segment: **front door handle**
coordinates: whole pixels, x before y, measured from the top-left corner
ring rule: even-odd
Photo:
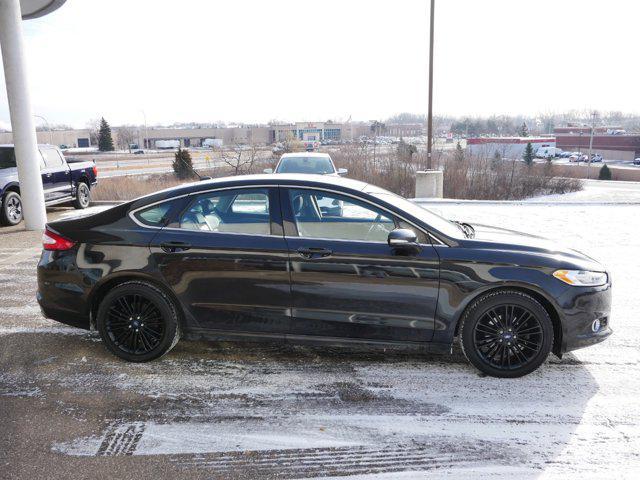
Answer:
[[[191,248],[191,245],[185,242],[165,242],[160,244],[161,249],[167,253],[176,253],[188,250]]]
[[[332,250],[320,247],[301,247],[297,249],[298,254],[304,258],[310,259],[315,258],[327,257],[332,254]]]

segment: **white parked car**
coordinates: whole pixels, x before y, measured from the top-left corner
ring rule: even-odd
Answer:
[[[292,173],[313,174],[337,176],[345,175],[348,173],[347,169],[336,169],[336,168],[329,154],[323,153],[302,152],[298,153],[289,153],[282,155],[275,169],[265,169],[264,173]]]

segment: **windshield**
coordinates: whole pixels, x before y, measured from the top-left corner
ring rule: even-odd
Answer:
[[[276,173],[294,173],[317,174],[327,174],[334,173],[334,168],[330,158],[326,157],[300,156],[290,157],[282,158],[277,168]]]
[[[10,148],[4,147],[6,148],[0,148],[0,169],[10,168],[12,167],[16,167],[16,162],[15,158],[14,149],[9,147]]]
[[[417,204],[391,192],[381,189],[366,192],[375,197],[388,203],[394,205],[438,231],[452,238],[464,238],[468,235],[455,223],[444,218],[422,207]]]

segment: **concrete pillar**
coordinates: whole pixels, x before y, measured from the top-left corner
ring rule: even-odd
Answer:
[[[416,179],[415,198],[443,198],[443,172],[438,170],[428,170],[426,171],[420,171],[416,172]]]
[[[13,135],[22,203],[26,228],[30,230],[42,230],[46,222],[46,213],[40,167],[40,155],[38,151],[35,126],[27,80],[21,13],[19,0],[0,0],[0,44],[2,52],[6,85]]]

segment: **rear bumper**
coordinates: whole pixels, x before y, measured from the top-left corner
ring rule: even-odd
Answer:
[[[613,332],[610,326],[611,295],[611,283],[600,287],[569,287],[558,300],[561,308],[563,335],[561,353],[567,352],[589,346],[603,341],[610,336]],[[594,330],[594,323],[597,319],[600,325],[599,330]]]
[[[73,267],[73,262],[75,255],[75,251],[61,252],[43,251],[37,268],[38,288],[36,297],[41,310],[45,317],[71,326],[90,330],[90,318],[86,310],[87,290],[83,284],[82,277],[78,269]]]

